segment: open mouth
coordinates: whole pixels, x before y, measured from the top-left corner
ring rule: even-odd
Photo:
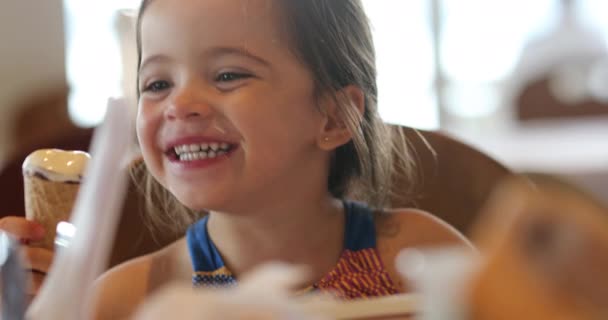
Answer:
[[[171,161],[188,162],[209,159],[214,159],[228,154],[236,149],[237,145],[224,142],[211,142],[209,143],[191,144],[177,145],[167,150],[166,154]]]

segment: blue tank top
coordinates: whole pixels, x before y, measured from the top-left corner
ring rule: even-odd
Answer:
[[[344,201],[345,218],[344,239],[344,248],[341,256],[336,266],[323,278],[312,286],[311,290],[329,291],[346,299],[388,295],[398,293],[399,291],[385,269],[376,248],[376,234],[373,213],[371,209],[360,203],[349,201]],[[225,265],[218,250],[209,236],[207,229],[208,217],[204,217],[188,229],[186,237],[194,272],[192,280],[195,286],[209,286],[214,287],[235,285],[237,280]]]

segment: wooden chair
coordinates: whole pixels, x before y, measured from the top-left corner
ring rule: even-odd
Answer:
[[[408,127],[396,126],[395,130],[401,130],[408,140],[415,158],[418,176],[415,182],[413,197],[404,199],[400,196],[400,190],[406,190],[413,181],[394,180],[392,207],[414,207],[430,212],[444,220],[466,235],[477,215],[490,193],[500,180],[511,174],[508,169],[487,155],[466,144],[439,132],[433,131],[416,130]]]

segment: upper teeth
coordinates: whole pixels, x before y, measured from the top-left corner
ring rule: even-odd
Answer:
[[[174,151],[181,160],[193,160],[209,158],[215,158],[216,156],[225,154],[229,150],[230,146],[228,143],[220,142],[212,142],[210,143],[192,144],[182,145],[174,147]]]
[[[228,143],[211,142],[213,143],[190,144],[186,145],[182,145],[174,147],[174,152],[178,155],[185,153],[190,153],[204,151],[204,152],[213,151],[228,151],[229,147],[230,147]]]

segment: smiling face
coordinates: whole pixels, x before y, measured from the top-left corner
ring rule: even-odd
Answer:
[[[319,147],[324,125],[324,117],[316,103],[312,78],[308,70],[290,51],[287,38],[283,33],[276,4],[270,0],[227,1],[223,0],[183,0],[178,4],[168,0],[154,0],[146,10],[141,23],[141,63],[139,88],[141,93],[137,121],[137,131],[144,159],[152,175],[185,205],[193,209],[238,211],[265,201],[283,200],[291,195],[307,194],[308,190],[327,188],[329,151]]]

